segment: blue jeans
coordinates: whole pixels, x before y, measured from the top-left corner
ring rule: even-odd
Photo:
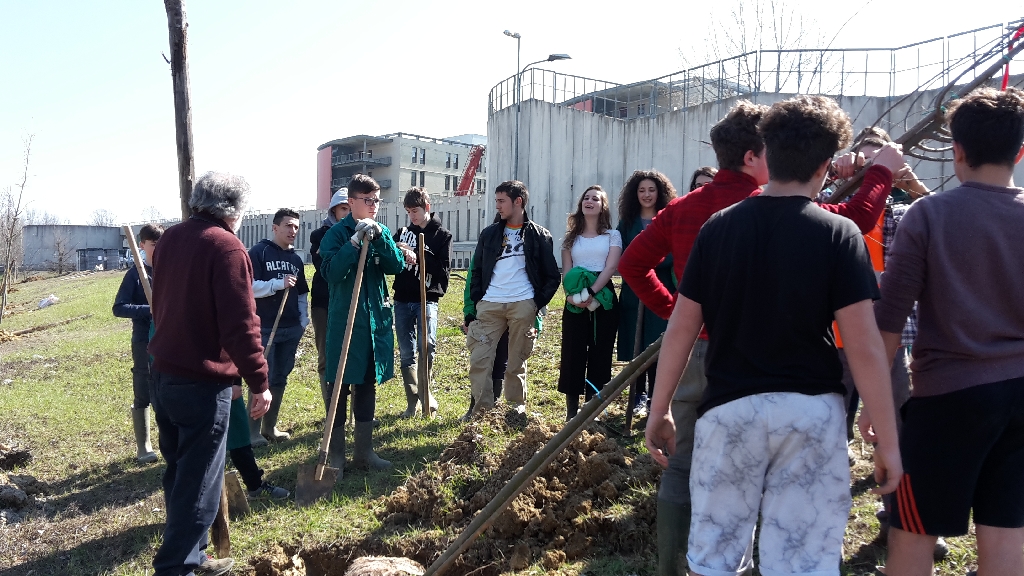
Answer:
[[[213,523],[220,504],[231,399],[231,385],[173,376],[154,371],[151,382],[151,398],[159,431],[159,449],[167,465],[162,481],[166,508],[166,524],[161,545],[153,561],[156,576],[178,576],[188,574],[206,560],[205,549],[208,543],[208,531]]]
[[[277,388],[284,388],[287,384],[287,379],[295,364],[295,356],[303,331],[301,325],[291,327],[279,327],[267,357],[269,386]],[[267,331],[261,331],[261,341],[265,348],[271,332]]]
[[[420,348],[418,337],[423,338],[417,332],[420,322],[420,302],[394,302],[395,328],[400,354],[400,365],[403,369],[416,363],[416,357]],[[434,359],[436,339],[438,307],[437,302],[427,302],[427,331],[429,364],[432,365]]]

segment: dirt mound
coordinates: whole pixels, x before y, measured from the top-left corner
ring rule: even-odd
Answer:
[[[656,508],[654,489],[661,470],[648,455],[636,456],[623,449],[617,442],[593,428],[582,433],[511,503],[478,541],[461,558],[458,565],[464,569],[492,568],[497,571],[509,568],[519,570],[539,561],[547,568],[594,553],[640,553],[653,546]],[[560,426],[533,422],[499,456],[481,451],[485,424],[470,424],[441,456],[440,462],[430,465],[383,499],[384,509],[378,514],[387,526],[400,527],[411,523],[440,529],[454,537],[466,527],[474,515],[487,505],[525,463],[559,431]]]
[[[587,556],[622,554],[653,554],[655,541],[656,490],[661,469],[648,454],[634,455],[593,426],[581,434],[539,474],[452,567],[448,575],[494,576],[509,570],[520,570],[538,562],[545,570],[554,571],[564,562]],[[401,557],[429,566],[468,525],[475,514],[488,504],[508,482],[560,429],[559,425],[543,423],[521,415],[511,417],[497,409],[466,426],[435,463],[431,463],[377,503],[377,513],[384,527],[364,538],[302,548],[290,544],[277,547],[251,561],[256,576],[344,576],[358,559],[370,556]],[[409,533],[409,526],[423,528]]]
[[[33,457],[31,452],[26,448],[20,446],[0,443],[0,470],[12,470],[17,467],[26,465],[31,461]]]

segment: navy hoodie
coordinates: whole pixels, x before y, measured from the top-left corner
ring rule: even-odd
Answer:
[[[254,281],[268,281],[278,279],[290,274],[297,277],[297,283],[290,291],[279,325],[280,328],[300,326],[300,314],[298,303],[300,295],[304,298],[309,289],[304,274],[304,264],[300,256],[295,253],[294,249],[283,249],[271,240],[265,238],[248,251],[252,264]],[[268,332],[272,329],[284,291],[280,290],[271,296],[256,298],[256,310],[261,322],[261,331]]]

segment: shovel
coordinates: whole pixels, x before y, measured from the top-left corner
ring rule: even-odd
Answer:
[[[348,352],[351,340],[361,287],[369,241],[364,239],[360,252],[348,317],[330,403],[324,425],[324,435],[320,445],[318,459],[316,465],[299,465],[295,494],[295,501],[298,506],[307,506],[331,493],[337,481],[338,470],[327,466],[328,451],[341,390]]]
[[[433,413],[437,409],[432,409],[430,391],[430,367],[428,342],[426,286],[425,235],[419,232],[418,241],[418,256],[420,283],[420,333],[422,337],[419,341],[420,347],[420,359],[418,381],[418,393],[421,400],[423,418],[433,418]]]

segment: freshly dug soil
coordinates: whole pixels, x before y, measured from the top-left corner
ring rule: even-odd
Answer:
[[[653,554],[655,545],[656,494],[654,489],[662,471],[648,454],[634,455],[592,425],[549,464],[458,560],[449,574],[491,575],[540,563],[547,570],[556,570],[563,562],[588,556],[622,554]],[[478,422],[471,422],[439,458],[379,502],[378,514],[385,528],[361,540],[299,550],[283,549],[274,554],[278,569],[268,556],[253,562],[257,576],[292,576],[296,564],[286,560],[297,554],[309,575],[342,575],[354,559],[372,555],[408,558],[428,567],[468,525],[476,513],[486,506],[522,466],[560,430],[560,426],[535,421],[509,422],[495,412]],[[513,434],[525,424],[523,431],[499,454],[483,450],[492,437]],[[411,528],[416,528],[414,537],[399,537]]]

